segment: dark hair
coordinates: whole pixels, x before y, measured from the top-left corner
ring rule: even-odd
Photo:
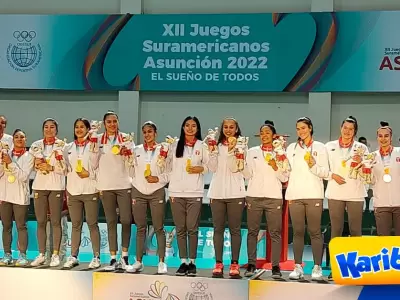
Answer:
[[[260,127],[260,131],[265,127],[271,128],[270,129],[275,136],[276,132],[276,129],[274,125],[274,122],[269,120],[266,120],[262,126]]]
[[[147,121],[142,125],[141,129],[143,130],[145,126],[149,126],[152,127],[155,132],[157,132],[157,127],[155,123],[151,121]]]
[[[12,135],[14,137],[18,132],[22,132],[26,137],[26,133],[21,129],[17,128],[18,129],[15,129]]]
[[[303,117],[299,118],[296,122],[296,124],[297,124],[301,122],[307,124],[310,129],[311,127],[311,135],[312,137],[314,133],[314,129],[313,124],[310,118],[308,117]],[[297,139],[300,140],[300,138]]]
[[[224,122],[230,120],[235,122],[236,128],[237,129],[235,135],[236,138],[240,136],[241,136],[241,130],[238,121],[232,117],[227,117],[226,119],[225,117],[221,123],[220,131],[218,140],[217,144],[221,144],[224,141],[225,137],[223,133],[223,126]]]
[[[360,141],[364,140],[366,141],[367,140],[366,137],[365,137],[361,136],[363,137],[359,137],[358,142],[362,142]]]
[[[377,134],[380,129],[385,129],[389,130],[389,131],[392,136],[393,131],[392,133],[392,129],[389,124],[389,123],[385,121],[381,121],[380,124],[380,128],[378,128],[377,132]]]
[[[355,117],[351,116],[349,116],[349,117],[342,121],[341,127],[343,127],[344,123],[352,123],[354,126],[354,135],[357,135],[358,129],[358,123]]]
[[[196,123],[197,127],[197,131],[195,137],[198,140],[202,140],[201,130],[201,126],[199,121],[197,117],[193,116],[187,116],[182,123],[181,128],[180,136],[177,144],[176,153],[176,157],[179,158],[183,157],[185,142],[185,138],[184,127],[187,121],[192,120]]]
[[[118,120],[119,120],[118,116],[114,111],[110,110],[109,110],[104,114],[103,118],[103,122],[104,124],[106,119],[109,115],[110,116],[114,115],[117,119]]]
[[[58,123],[55,119],[51,118],[46,118],[43,122],[42,127],[42,131],[44,131],[45,124],[48,122],[51,122],[55,125],[56,129],[56,134],[58,134]]]
[[[92,129],[91,128],[90,121],[85,118],[79,118],[75,120],[74,125],[74,140],[78,140],[76,139],[78,138],[75,133],[75,128],[76,126],[79,121],[83,122],[83,123],[88,130]]]
[[[7,120],[6,116],[2,115],[0,115],[0,118],[3,118],[5,122],[5,125],[7,125]]]

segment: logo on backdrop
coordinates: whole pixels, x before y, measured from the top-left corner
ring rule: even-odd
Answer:
[[[207,291],[208,289],[208,285],[206,282],[198,281],[196,282],[192,282],[191,284],[192,292],[188,292],[186,295],[185,299],[188,300],[198,300],[196,299],[203,300],[213,300],[213,298],[212,294]]]
[[[14,31],[13,36],[14,42],[9,44],[7,48],[7,60],[9,64],[15,71],[22,72],[29,72],[35,69],[39,64],[42,58],[42,49],[39,43],[34,43],[37,36],[36,31]]]
[[[100,245],[101,249],[104,249],[108,247],[108,235],[107,230],[103,229],[100,229]]]

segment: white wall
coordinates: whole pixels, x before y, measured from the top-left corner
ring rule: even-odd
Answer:
[[[140,93],[139,122],[151,119],[158,123],[160,128],[160,135],[171,134],[178,134],[180,123],[185,116],[194,114],[200,117],[205,132],[208,127],[218,125],[223,116],[232,115],[239,120],[245,134],[252,136],[265,119],[273,119],[281,132],[294,135],[294,121],[298,117],[314,111],[308,103],[309,97],[305,94],[170,94]],[[0,12],[6,14],[12,13],[31,14],[80,13],[84,14],[95,13],[118,13],[131,3],[137,1],[142,2],[142,9],[146,14],[175,13],[213,13],[282,12],[295,12],[315,10],[318,4],[330,0],[230,0],[228,6],[226,0],[206,0],[198,1],[176,0],[48,0],[0,0]],[[70,137],[72,124],[76,117],[83,116],[95,119],[100,118],[106,110],[111,109],[118,111],[118,95],[114,93],[73,93],[32,91],[24,92],[15,91],[11,92],[0,91],[0,113],[9,116],[9,131],[16,127],[22,127],[28,132],[30,140],[39,138],[41,122],[46,117],[56,117],[60,123],[60,136]],[[360,135],[366,136],[374,147],[375,132],[380,120],[384,119],[390,121],[395,129],[400,126],[396,113],[400,108],[399,94],[339,94],[332,94],[331,109],[312,116],[319,119],[317,132],[324,132],[324,139],[337,138],[341,121],[350,114],[356,116],[360,122]],[[400,0],[334,0],[334,10],[400,10]],[[132,130],[136,129],[135,115],[132,111]],[[332,127],[322,128],[325,120],[328,125],[330,117]],[[252,144],[257,141],[253,137]],[[319,100],[315,101],[315,94],[312,103]]]

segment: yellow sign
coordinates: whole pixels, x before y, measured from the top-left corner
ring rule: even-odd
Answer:
[[[377,285],[400,284],[400,237],[387,237],[368,236],[364,237],[339,237],[332,240],[329,245],[332,273],[333,278],[336,284],[347,285]]]

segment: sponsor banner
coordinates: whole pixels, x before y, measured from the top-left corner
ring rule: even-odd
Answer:
[[[0,268],[0,274],[2,290],[1,293],[1,299],[17,299],[66,300],[88,300],[92,299],[92,291],[93,279],[92,272],[66,271],[28,269],[24,268]]]
[[[191,300],[195,299],[204,300],[216,300],[237,299],[245,300],[248,299],[248,280],[219,280],[201,277],[193,278],[185,277],[150,275],[132,275],[112,273],[107,273],[93,272],[93,300],[107,300],[111,299],[118,300],[145,300],[157,299],[180,300]]]
[[[295,282],[257,281],[253,280],[249,282],[249,300],[291,299],[308,299],[312,300],[317,299],[354,300],[387,299],[397,299],[400,292],[400,286],[343,286],[331,284],[320,284],[316,283],[312,284],[307,284]]]
[[[400,279],[399,273],[400,269],[400,249],[398,237],[382,237],[373,236],[369,237],[357,237],[335,238],[329,243],[332,273],[335,283],[343,285],[400,285]]]
[[[151,15],[1,15],[0,66],[0,88],[86,90],[192,91],[227,92],[388,92],[400,91],[400,45],[400,40],[395,29],[400,26],[400,12],[363,11],[365,12],[309,13]]]

